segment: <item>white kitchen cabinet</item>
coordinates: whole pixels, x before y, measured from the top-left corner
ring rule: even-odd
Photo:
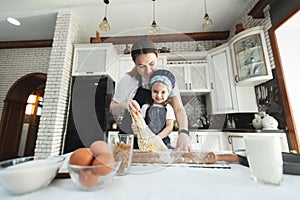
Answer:
[[[244,136],[254,135],[257,136],[264,136],[271,135],[280,137],[281,143],[282,152],[289,152],[289,148],[287,140],[286,133],[275,133],[277,132],[271,133],[273,132],[264,133],[258,132],[260,133],[254,132],[223,132],[225,136],[227,139],[227,148],[233,152],[234,152],[237,150],[245,149]]]
[[[106,74],[112,71],[114,71],[117,67],[117,60],[118,56],[117,52],[114,47],[113,44],[109,43],[102,43],[98,44],[74,44],[74,50],[72,76],[87,75],[97,75]]]
[[[171,146],[175,148],[177,143],[178,136],[178,132],[177,131],[173,131],[169,134],[170,140],[170,142]]]
[[[210,81],[211,79],[210,88],[210,92],[207,96],[207,112],[210,114],[222,114],[226,113],[249,112],[258,112],[255,91],[253,86],[245,87],[240,87],[236,85],[234,81],[233,70],[230,52],[230,47],[227,43],[220,46],[209,51],[208,56],[209,63],[210,69]]]
[[[128,72],[131,71],[131,70],[135,65],[130,55],[124,55],[120,57],[118,61],[118,76],[116,80],[116,81],[120,80],[120,78]]]
[[[270,63],[264,34],[263,27],[260,26],[252,28],[243,31],[231,38],[229,43],[231,47],[232,53],[233,62],[234,66],[235,80],[238,85],[243,86],[257,85],[272,79],[272,75]]]
[[[192,149],[196,151],[202,151],[206,152],[211,151],[220,151],[227,150],[227,148],[226,139],[221,131],[190,131],[190,135],[191,145]]]
[[[167,69],[171,71],[175,75],[176,79],[176,82],[179,88],[181,93],[200,93],[205,94],[209,92],[209,81],[208,76],[209,78],[207,61],[206,59],[204,60],[195,60],[173,61],[169,61],[168,59],[167,65]]]

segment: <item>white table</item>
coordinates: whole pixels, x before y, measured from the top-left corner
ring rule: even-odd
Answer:
[[[122,177],[115,177],[112,183],[108,187],[101,190],[92,192],[80,191],[76,189],[71,179],[56,179],[46,188],[36,192],[20,196],[9,196],[1,187],[0,192],[0,200],[6,199],[39,200],[47,199],[56,200],[62,199],[66,200],[70,199],[75,200],[87,200],[91,199],[100,200],[121,200],[125,199],[134,200],[178,200],[176,199],[193,200],[200,199],[204,200],[219,199],[240,200],[244,199],[255,200],[274,200],[278,199],[280,200],[287,199],[291,200],[300,198],[300,194],[299,190],[300,184],[300,176],[292,175],[284,175],[284,179],[281,186],[266,185],[258,184],[251,179],[249,168],[248,168],[235,163],[230,165],[231,169],[192,168],[186,167],[173,167],[155,168],[155,170],[149,167],[133,167],[133,173]]]

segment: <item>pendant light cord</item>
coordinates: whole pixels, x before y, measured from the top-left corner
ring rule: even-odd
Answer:
[[[108,4],[106,4],[105,9],[105,17],[107,17],[107,8]]]
[[[151,0],[153,1],[153,21],[156,21],[155,12],[155,0]]]
[[[207,12],[206,0],[204,0],[205,11],[205,15]]]
[[[105,6],[105,17],[107,17],[107,9],[109,2],[109,0],[104,0]]]

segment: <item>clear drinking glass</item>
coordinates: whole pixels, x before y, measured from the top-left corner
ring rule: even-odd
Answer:
[[[251,175],[255,182],[266,184],[280,185],[282,181],[283,177],[283,163],[280,138],[277,136],[245,136],[244,139],[246,147],[246,151],[247,157],[249,164]]]
[[[116,175],[120,176],[128,174],[131,167],[132,159],[133,147],[134,135],[132,134],[115,134],[109,138],[108,145],[109,143],[110,150],[116,160],[121,159],[122,159],[121,165],[120,166],[118,170]]]

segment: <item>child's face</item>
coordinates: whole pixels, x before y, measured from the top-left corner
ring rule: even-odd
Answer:
[[[155,103],[160,104],[165,102],[168,98],[169,93],[168,90],[167,86],[164,83],[160,82],[156,82],[152,84],[151,91],[152,98],[154,102]]]

